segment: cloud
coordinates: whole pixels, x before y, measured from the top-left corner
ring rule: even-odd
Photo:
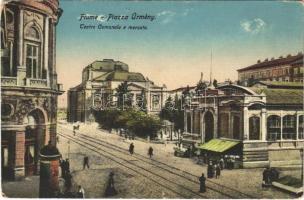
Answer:
[[[161,19],[161,23],[166,24],[172,21],[174,16],[176,15],[176,13],[172,11],[166,10],[167,11],[163,11],[159,13],[157,13],[157,17],[160,17]]]
[[[193,10],[193,8],[187,8],[182,14],[182,16],[188,16],[189,12]]]
[[[259,18],[256,18],[250,21],[251,20],[242,20],[240,23],[241,27],[244,31],[249,33],[256,34],[260,32],[264,29],[265,29],[266,25],[266,24],[263,20]]]

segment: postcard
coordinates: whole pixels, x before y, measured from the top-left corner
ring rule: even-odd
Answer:
[[[84,0],[4,0],[1,4],[1,196],[9,198],[87,198],[162,199],[288,199],[300,198],[303,194],[303,179],[304,163],[303,159],[304,137],[303,84],[304,1],[112,1]]]

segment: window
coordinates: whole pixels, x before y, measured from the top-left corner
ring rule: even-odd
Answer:
[[[40,54],[39,50],[40,50],[38,46],[30,44],[27,44],[26,47],[26,73],[28,78],[41,78],[42,76],[40,64],[39,59],[39,54]]]
[[[299,133],[298,138],[300,139],[304,139],[304,115],[300,115],[299,118],[298,133]]]
[[[25,39],[25,49],[24,53],[25,55],[26,73],[26,77],[29,78],[39,79],[46,78],[45,74],[45,70],[42,70],[42,64],[41,66],[42,61],[41,42],[41,35],[39,31],[38,25],[33,22],[29,22],[32,23],[26,27],[24,31]]]
[[[4,76],[16,76],[16,70],[13,65],[13,42],[11,41],[9,41],[7,46],[6,48],[2,50],[1,59],[1,75]]]
[[[260,138],[260,118],[255,116],[249,118],[249,139],[252,140],[259,140]]]
[[[280,117],[276,115],[272,115],[268,117],[267,122],[267,136],[268,140],[275,140],[280,139],[281,131],[281,124]]]
[[[153,95],[152,98],[152,109],[154,110],[155,109],[159,109],[160,107],[160,100],[159,95]]]
[[[283,117],[283,139],[296,139],[296,128],[295,130],[296,125],[295,120],[295,116],[291,115],[287,115]]]

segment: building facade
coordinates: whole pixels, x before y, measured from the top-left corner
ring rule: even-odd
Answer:
[[[50,141],[56,146],[56,122],[57,96],[63,93],[61,85],[57,83],[56,62],[55,56],[56,44],[56,26],[62,11],[59,7],[58,0],[37,1],[25,0],[11,1],[4,2],[1,6],[1,96],[1,153],[2,179],[16,179],[34,174],[39,173],[39,155],[40,149]]]
[[[141,73],[133,72],[129,72],[129,66],[122,62],[109,59],[105,59],[101,61],[95,61],[83,69],[82,76],[82,83],[75,87],[68,90],[68,104],[67,117],[69,122],[74,122],[81,121],[79,122],[95,121],[92,113],[92,109],[103,109],[115,106],[117,102],[117,93],[116,89],[123,83],[127,83],[127,87],[130,94],[129,98],[131,98],[132,106],[136,106],[140,102],[145,101],[147,113],[158,114],[162,108],[167,98],[167,93],[166,86],[157,86],[150,80],[144,77]]]
[[[237,70],[238,72],[238,79],[242,85],[248,86],[257,81],[273,81],[296,82],[303,82],[303,71],[304,67],[303,62],[303,53],[300,52],[296,55],[288,55],[285,57],[266,59],[264,61],[258,60],[256,64]]]
[[[191,144],[194,146],[207,143],[213,139],[220,139],[240,143],[241,149],[237,152],[243,167],[261,167],[285,164],[299,164],[300,160],[300,149],[304,147],[304,132],[303,89],[302,83],[295,83],[291,86],[289,83],[273,84],[270,82],[261,82],[251,87],[245,87],[237,85],[227,85],[218,87],[216,90],[206,89],[206,95],[192,97],[185,110],[185,130],[182,141],[185,146]]]

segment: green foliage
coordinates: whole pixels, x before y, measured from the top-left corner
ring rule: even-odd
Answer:
[[[95,117],[97,122],[104,128],[110,130],[108,129],[115,128],[123,128],[128,130],[140,137],[150,136],[152,138],[156,136],[157,132],[161,127],[161,123],[159,119],[151,115],[149,115],[141,111],[129,108],[130,109],[122,110],[111,109],[109,110],[95,111]]]
[[[171,97],[169,95],[169,97],[166,101],[164,108],[161,110],[160,115],[159,115],[162,120],[169,120],[169,121],[174,123],[174,128],[177,132],[178,129],[183,130],[184,126],[184,112],[182,108],[182,99],[178,98],[178,97],[176,94],[174,101],[175,102],[173,102]]]
[[[197,84],[195,91],[198,93],[200,93],[207,88],[207,84],[204,82],[200,80]]]
[[[218,87],[218,83],[216,79],[214,79],[213,81],[213,85],[216,89]]]
[[[119,85],[118,86],[116,89],[117,95],[117,104],[118,108],[123,108],[130,107],[132,103],[131,93],[130,95],[128,88],[128,83],[129,82],[125,81]]]

